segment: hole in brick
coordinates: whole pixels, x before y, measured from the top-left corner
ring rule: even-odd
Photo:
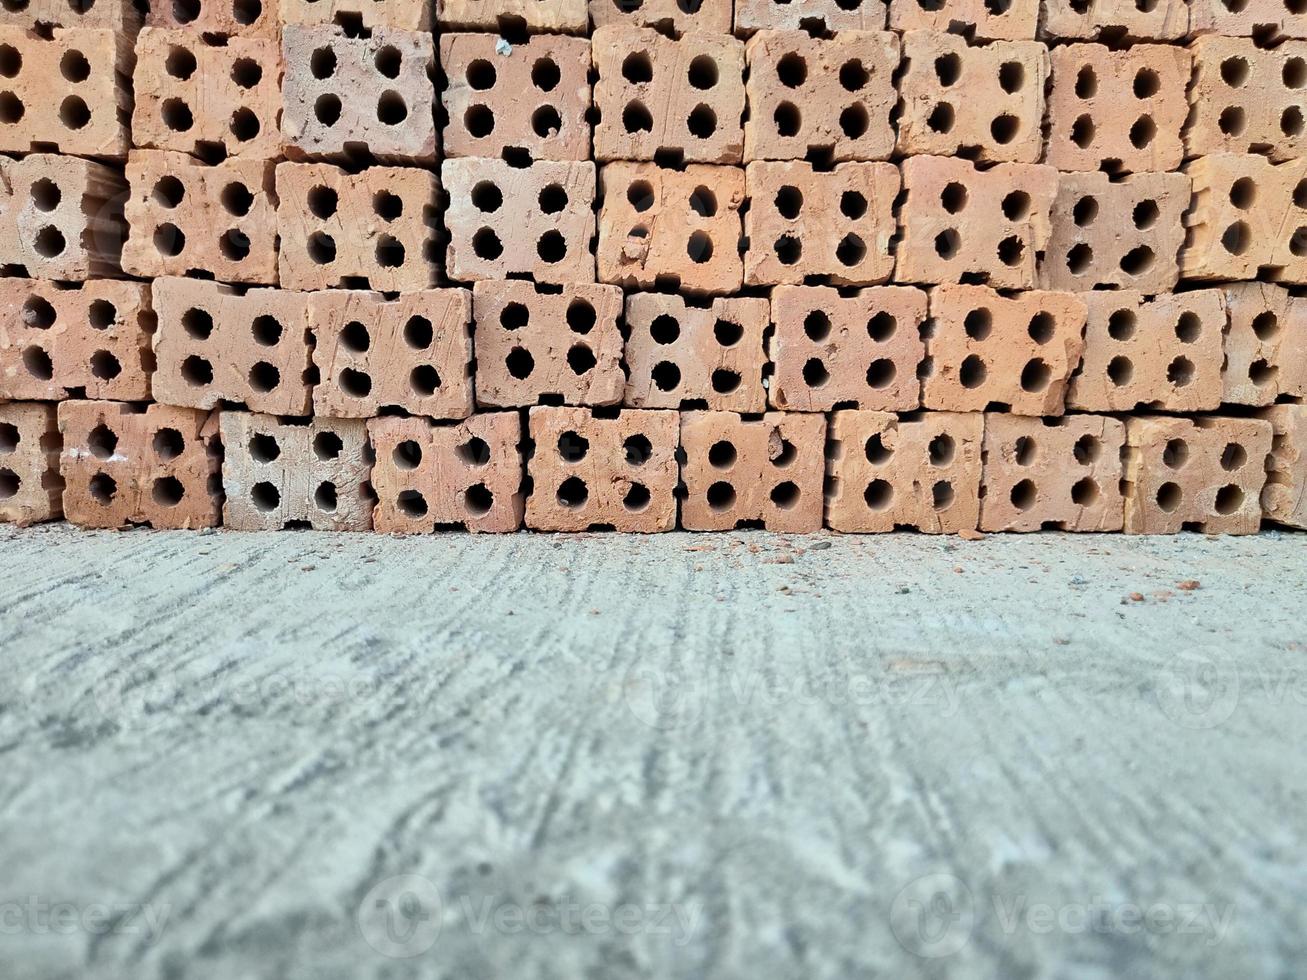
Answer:
[[[8,44],[0,44],[0,75],[11,78],[16,76],[21,70],[23,61],[21,54],[16,48]],[[8,8],[7,2],[4,6]]]
[[[201,7],[200,0],[173,0],[172,5],[173,19],[180,24],[188,24],[199,18]]]
[[[503,200],[502,192],[492,181],[482,181],[473,186],[471,193],[472,204],[484,213],[492,213],[496,211],[502,206]]]
[[[854,266],[863,261],[866,255],[866,247],[861,237],[853,233],[849,233],[843,237],[836,249],[836,259],[845,266]]]
[[[483,227],[474,234],[472,242],[474,252],[478,257],[488,260],[495,260],[503,253],[503,247],[496,233],[488,227]]]
[[[864,216],[868,206],[865,196],[861,192],[849,190],[842,193],[840,203],[841,214],[852,220],[858,220]]]
[[[785,86],[789,88],[796,88],[800,86],[806,81],[807,73],[806,61],[796,52],[789,52],[781,57],[776,64],[776,72],[778,80]]]
[[[537,255],[544,261],[551,264],[559,262],[566,257],[567,247],[563,235],[557,229],[543,233],[538,241],[537,246]]]
[[[254,461],[260,463],[267,463],[275,461],[281,455],[281,449],[275,437],[267,434],[255,434],[250,440],[247,450]]]
[[[932,131],[943,134],[947,133],[952,129],[955,119],[955,113],[951,104],[940,102],[933,108],[927,119],[927,125]]]
[[[1132,213],[1132,219],[1135,227],[1141,230],[1145,230],[1153,226],[1158,219],[1160,213],[1157,203],[1152,200],[1143,200],[1135,206]]]
[[[1255,335],[1259,340],[1266,341],[1270,340],[1277,336],[1281,327],[1276,314],[1271,311],[1263,311],[1254,318],[1251,326]]]
[[[1092,117],[1087,113],[1076,118],[1072,125],[1070,140],[1081,149],[1088,149],[1093,142],[1095,134],[1095,127]]]
[[[1283,111],[1280,121],[1280,127],[1283,134],[1290,137],[1295,137],[1302,134],[1304,126],[1304,120],[1302,110],[1297,106],[1290,106]]]
[[[869,367],[866,376],[866,382],[869,387],[880,391],[892,384],[896,374],[896,366],[892,360],[881,358],[873,361]]]
[[[960,249],[961,241],[958,232],[954,229],[948,229],[938,234],[934,241],[935,251],[939,257],[947,260],[955,257]]]
[[[887,509],[891,504],[893,497],[893,489],[890,483],[882,479],[876,479],[869,483],[864,492],[864,501],[871,510],[880,511]]]
[[[466,67],[465,76],[469,87],[474,90],[483,91],[493,88],[497,80],[497,72],[492,63],[484,59],[475,59]]]
[[[466,466],[481,466],[487,464],[490,459],[490,448],[486,441],[476,436],[472,436],[455,448],[455,454]]]
[[[801,115],[798,108],[790,102],[781,102],[773,112],[773,118],[779,136],[787,138],[797,135],[801,126]]]
[[[1291,57],[1285,61],[1282,70],[1282,81],[1287,88],[1297,89],[1307,85],[1307,61],[1300,57]],[[1300,2],[1296,2],[1296,6],[1301,7],[1305,6]]]
[[[1250,70],[1248,62],[1243,57],[1229,57],[1222,61],[1220,68],[1220,73],[1223,80],[1227,85],[1233,88],[1241,87],[1246,83]]]
[[[428,506],[422,494],[415,490],[406,490],[397,495],[396,506],[399,511],[409,517],[418,518],[425,516],[428,511]]]
[[[1043,391],[1048,387],[1051,381],[1052,372],[1048,364],[1041,359],[1035,358],[1027,362],[1021,374],[1020,383],[1023,390],[1030,393],[1035,393]]]
[[[401,124],[408,116],[408,108],[402,96],[398,92],[391,90],[385,90],[378,100],[376,113],[378,120],[385,125],[396,126]]]
[[[1290,253],[1296,257],[1301,257],[1307,254],[1307,226],[1299,226],[1290,239],[1289,245]]]
[[[356,398],[366,398],[372,390],[372,380],[367,373],[351,368],[343,368],[339,375],[338,382],[340,388],[346,395]]]
[[[421,461],[423,453],[419,444],[413,440],[405,440],[398,443],[392,451],[392,460],[397,469],[404,470],[412,470],[417,468]]]
[[[720,512],[728,510],[735,505],[736,497],[736,492],[730,483],[723,481],[718,481],[710,485],[706,494],[706,499],[709,506],[714,512]]]
[[[1010,493],[1010,501],[1019,511],[1026,511],[1033,507],[1036,501],[1037,493],[1035,484],[1030,479],[1023,479],[1014,485]]]
[[[699,229],[691,233],[687,242],[687,254],[695,263],[700,264],[706,263],[713,257],[713,243],[708,233]]]
[[[531,73],[532,82],[535,87],[545,92],[552,91],[559,83],[561,79],[561,73],[557,64],[551,58],[538,58],[533,65]]]
[[[681,382],[681,372],[677,365],[669,361],[662,361],[655,365],[651,373],[652,379],[655,385],[660,391],[667,392],[674,390]]]
[[[561,131],[562,121],[558,112],[554,107],[545,105],[536,109],[532,116],[532,129],[539,138],[549,138],[556,135]]]
[[[1156,71],[1147,67],[1137,70],[1133,83],[1133,91],[1135,96],[1140,99],[1147,99],[1157,94],[1160,89],[1160,79]]]
[[[1079,506],[1089,506],[1095,503],[1100,497],[1100,489],[1097,483],[1090,477],[1084,477],[1074,484],[1071,491],[1072,502]]]
[[[1135,332],[1137,322],[1135,312],[1125,309],[1119,309],[1110,315],[1108,323],[1108,333],[1113,340],[1120,341],[1128,340]]]
[[[1179,340],[1185,343],[1193,343],[1198,339],[1201,333],[1202,326],[1200,318],[1191,311],[1186,311],[1180,315],[1175,326],[1175,334]]]
[[[175,132],[185,132],[191,129],[194,121],[192,113],[188,105],[180,99],[171,98],[164,101],[161,106],[161,118],[167,128]]]
[[[1218,514],[1227,515],[1234,513],[1241,507],[1244,499],[1243,489],[1234,484],[1229,484],[1218,490],[1215,502],[1215,509]]]
[[[975,389],[984,383],[987,375],[987,368],[984,362],[978,355],[972,354],[965,358],[962,362],[959,373],[959,380],[963,387],[969,389]]]
[[[1073,274],[1078,275],[1084,274],[1089,268],[1093,261],[1093,250],[1087,243],[1082,242],[1072,247],[1067,253],[1066,262],[1067,269]]]
[[[935,436],[930,443],[928,449],[930,464],[937,467],[947,466],[954,460],[956,447],[955,442],[949,435],[941,433]]]
[[[307,203],[310,210],[316,217],[325,220],[336,213],[338,206],[338,194],[334,189],[324,186],[317,186],[310,189],[307,195]]]
[[[895,317],[886,311],[880,311],[873,315],[867,322],[867,331],[871,340],[878,343],[886,342],[893,336],[897,328],[897,322]]]
[[[962,184],[955,182],[949,182],[941,192],[940,199],[941,205],[949,214],[956,214],[964,209],[968,200],[968,195],[966,189]]]
[[[1220,463],[1223,469],[1229,472],[1239,469],[1248,462],[1248,454],[1244,447],[1237,443],[1231,442],[1226,445],[1222,453]]]
[[[793,265],[800,260],[802,252],[802,243],[796,236],[786,234],[777,239],[773,247],[778,260],[784,265]]]
[[[987,339],[992,330],[992,314],[987,308],[977,308],[968,312],[964,320],[964,330],[967,336],[973,340],[980,341]]]
[[[1046,311],[1041,311],[1033,315],[1028,325],[1027,332],[1029,337],[1038,344],[1042,345],[1047,343],[1053,338],[1055,331],[1055,318]]]
[[[24,303],[21,314],[23,325],[28,327],[45,330],[51,327],[56,319],[56,312],[53,306],[43,297],[31,296]]]
[[[1133,364],[1130,359],[1122,355],[1118,355],[1110,360],[1107,369],[1108,378],[1115,386],[1120,387],[1129,384],[1133,376]]]
[[[811,388],[818,388],[824,386],[829,379],[829,372],[820,358],[810,358],[805,364],[802,372],[805,383]]]
[[[26,371],[35,379],[45,381],[51,380],[53,372],[50,356],[42,347],[32,345],[24,349],[21,356],[22,362]]]
[[[583,299],[574,299],[569,305],[566,312],[566,321],[571,331],[583,335],[588,334],[593,328],[596,322],[596,313],[593,306],[587,301]]]
[[[52,181],[47,178],[42,178],[31,184],[30,195],[33,205],[40,211],[48,213],[56,209],[61,201],[62,193],[58,186]]]
[[[185,494],[185,488],[176,477],[168,476],[155,479],[152,486],[151,497],[156,504],[166,507],[175,507],[181,502]]]
[[[66,241],[61,231],[53,225],[47,225],[39,231],[34,241],[34,248],[39,255],[46,258],[53,258],[63,253],[66,246]]]
[[[383,268],[396,268],[404,264],[406,252],[404,245],[397,239],[390,235],[382,234],[378,238],[375,250],[376,263]]]
[[[114,304],[107,300],[97,299],[91,303],[88,309],[88,320],[91,327],[97,330],[106,330],[116,322],[118,316],[118,312]]]
[[[1016,116],[1009,114],[1001,114],[994,119],[991,124],[991,137],[1000,145],[1005,145],[1011,142],[1017,135],[1020,127],[1020,123]]]
[[[223,206],[229,213],[235,216],[244,216],[250,212],[254,199],[253,195],[243,183],[233,182],[226,185],[221,192],[220,199]],[[158,196],[158,184],[154,193]]]
[[[1091,98],[1097,93],[1098,82],[1096,74],[1092,66],[1084,65],[1078,70],[1075,86],[1075,93],[1077,97],[1083,100]]]
[[[256,510],[265,513],[276,510],[280,504],[280,492],[271,482],[262,481],[253,485],[250,492],[251,500]]]
[[[588,498],[588,489],[584,481],[578,477],[573,476],[563,481],[558,488],[556,494],[557,503],[561,506],[570,509],[580,508]]]
[[[280,372],[274,365],[265,361],[259,361],[251,367],[248,377],[248,382],[252,390],[257,393],[267,393],[273,391],[280,383]]]
[[[699,104],[691,112],[687,119],[687,128],[692,135],[700,139],[706,139],[712,136],[716,129],[717,123],[716,115],[711,108],[704,104]]]
[[[955,53],[949,53],[936,58],[934,62],[934,71],[941,86],[948,87],[953,85],[959,80],[962,69],[961,58]]]
[[[790,466],[797,458],[797,448],[788,439],[781,438],[780,452],[771,461],[775,467],[784,468]]]
[[[115,480],[107,474],[97,473],[89,480],[88,489],[91,496],[96,502],[103,506],[108,506],[115,497],[117,492],[117,485]]]
[[[158,458],[163,461],[170,461],[181,456],[184,449],[184,438],[179,430],[169,427],[158,429],[152,440],[152,448]]]
[[[624,59],[621,70],[624,78],[631,84],[643,84],[651,81],[653,72],[652,60],[646,52],[632,52]]]
[[[240,87],[247,90],[255,87],[262,79],[263,69],[257,62],[249,58],[238,58],[233,63],[230,74],[231,79]]]
[[[951,507],[955,499],[955,491],[950,481],[942,480],[934,483],[932,487],[932,506],[935,511],[942,511]]]
[[[65,52],[60,61],[60,72],[65,79],[72,83],[79,83],[86,80],[90,74],[90,64],[82,52],[74,49]]]
[[[263,11],[261,0],[234,0],[233,7],[234,18],[238,24],[247,26],[254,23]]]
[[[219,250],[225,258],[231,261],[242,261],[250,255],[251,245],[249,238],[239,229],[229,229],[219,238]]]
[[[645,212],[654,204],[654,195],[652,187],[647,181],[633,181],[627,188],[627,200],[637,212]]]
[[[405,343],[412,349],[421,350],[430,347],[433,340],[433,328],[431,322],[424,316],[414,315],[406,322],[403,333]]]
[[[394,79],[399,76],[402,63],[402,55],[398,48],[391,45],[383,45],[374,56],[374,65],[377,71],[386,78]]]
[[[339,120],[342,109],[342,103],[338,96],[331,93],[324,93],[317,98],[314,105],[314,114],[319,123],[328,127],[332,126]]]
[[[339,334],[339,342],[343,347],[351,352],[360,353],[367,351],[370,346],[370,335],[365,325],[358,321],[351,321],[342,328]]]
[[[557,449],[560,456],[563,460],[570,462],[576,462],[585,458],[589,449],[589,440],[572,430],[568,430],[561,434],[558,440]]]
[[[1222,110],[1218,118],[1218,126],[1222,133],[1228,136],[1237,136],[1243,133],[1246,126],[1246,118],[1243,108],[1236,106],[1229,106]]]
[[[689,204],[692,210],[701,217],[711,217],[715,216],[718,206],[715,194],[708,188],[704,186],[697,186],[689,197]]]
[[[159,254],[168,257],[176,257],[183,249],[186,241],[184,233],[173,223],[164,223],[157,226],[153,234],[153,243]]]
[[[318,231],[310,235],[307,244],[307,252],[311,260],[316,264],[322,265],[334,262],[336,255],[336,245],[332,236],[324,232]]]
[[[861,103],[856,103],[845,108],[839,118],[839,124],[845,136],[850,139],[857,139],[865,134],[869,125],[869,120],[866,108]]]
[[[714,336],[719,345],[723,347],[732,347],[742,339],[744,330],[741,325],[718,317],[714,325]]]
[[[441,380],[435,367],[429,364],[423,364],[415,367],[410,373],[409,381],[411,389],[420,397],[429,397],[435,394],[441,384]]]
[[[99,424],[88,434],[87,445],[93,457],[105,461],[114,455],[119,441],[118,437],[107,425]],[[15,426],[9,425],[5,434],[5,451],[8,452],[17,446],[18,431]]]
[[[465,489],[463,496],[464,508],[473,517],[483,516],[491,510],[494,500],[493,494],[482,482]]]
[[[1076,461],[1083,465],[1087,465],[1097,460],[1101,456],[1102,445],[1100,440],[1095,436],[1087,434],[1080,437],[1073,446],[1073,454]]]
[[[331,481],[324,481],[315,489],[314,500],[315,504],[319,510],[329,513],[335,512],[338,502],[337,489]]]
[[[728,469],[734,464],[737,458],[737,451],[733,444],[726,440],[719,440],[710,447],[708,455],[708,461],[715,469]]]
[[[633,483],[623,499],[623,504],[626,510],[636,513],[640,512],[647,508],[651,499],[650,491],[643,484]]]
[[[534,358],[525,348],[518,346],[511,349],[505,359],[505,366],[511,376],[516,379],[523,380],[530,376],[534,369]]]
[[[1092,223],[1098,215],[1099,207],[1097,200],[1091,196],[1080,197],[1073,208],[1073,222],[1080,227],[1085,227]]]
[[[831,329],[831,322],[827,314],[820,310],[813,310],[808,313],[804,321],[804,330],[806,335],[815,342],[822,342],[829,336]]]
[[[1155,253],[1149,246],[1141,245],[1129,251],[1120,261],[1120,269],[1130,275],[1140,275],[1151,268],[1155,260]]]
[[[513,331],[525,326],[529,321],[529,309],[517,301],[507,303],[501,310],[499,318],[500,324],[505,330]]]
[[[652,116],[646,107],[638,101],[631,101],[624,109],[622,117],[623,125],[626,132],[631,133],[642,131],[651,132],[653,123]]]
[[[792,220],[797,218],[801,210],[803,202],[803,196],[800,190],[795,186],[787,185],[781,187],[777,193],[774,201],[776,209],[783,217]]]
[[[785,481],[772,488],[770,495],[770,499],[777,507],[787,510],[794,508],[798,504],[801,494],[799,487],[793,481]]]
[[[567,362],[575,375],[582,375],[593,369],[597,362],[593,353],[587,345],[581,344],[576,344],[569,349],[567,355]]]
[[[700,90],[707,90],[712,88],[717,84],[719,77],[718,67],[713,59],[707,55],[699,55],[692,60],[688,68],[688,80],[693,87]]]
[[[720,394],[728,394],[735,391],[741,385],[741,376],[735,371],[719,368],[712,373],[711,384],[714,391]]]
[[[97,350],[92,355],[90,359],[90,367],[92,375],[100,380],[112,380],[122,373],[122,367],[117,357],[109,351]]]
[[[491,134],[495,127],[495,120],[493,112],[488,106],[478,104],[469,107],[464,114],[464,125],[470,135],[476,138],[483,138]]]
[[[315,79],[324,80],[333,76],[337,65],[337,59],[334,51],[329,47],[321,47],[313,51],[310,57],[310,71]]]
[[[2,92],[0,96],[0,123],[13,124],[21,120],[25,113],[25,108],[21,100],[13,92]]]
[[[197,62],[192,52],[185,48],[177,46],[171,46],[164,62],[165,70],[168,75],[181,80],[189,79],[196,70]]]
[[[839,79],[842,87],[846,90],[851,92],[861,90],[869,81],[869,72],[860,60],[852,59],[845,62],[840,68]]]
[[[1184,356],[1173,358],[1167,369],[1167,378],[1172,385],[1178,388],[1186,387],[1193,381],[1195,370],[1193,363]]]
[[[878,433],[868,437],[864,446],[864,451],[867,461],[874,465],[882,465],[890,459],[893,451],[884,445],[882,435]]]
[[[538,203],[542,212],[548,214],[560,212],[567,206],[568,200],[567,193],[560,184],[549,184],[541,190],[538,199]]]

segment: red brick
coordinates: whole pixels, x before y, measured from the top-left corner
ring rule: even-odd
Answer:
[[[1260,282],[1228,285],[1223,289],[1228,315],[1224,344],[1223,399],[1226,403],[1259,406],[1271,404],[1281,396],[1307,399],[1307,297],[1294,296],[1282,287]]]
[[[1113,182],[1106,173],[1062,173],[1051,216],[1052,231],[1040,269],[1041,285],[1046,288],[1082,291],[1100,287],[1134,289],[1150,295],[1174,289],[1179,277],[1178,253],[1185,239],[1182,217],[1190,201],[1189,179],[1182,173],[1138,173]]]
[[[435,174],[416,168],[371,167],[353,174],[326,163],[284,163],[276,166],[280,282],[283,287],[306,290],[365,286],[384,291],[418,290],[430,286],[436,278],[433,231],[438,188]]]
[[[308,323],[306,297],[302,294],[269,288],[244,290],[223,284],[183,278],[159,278],[152,285],[158,324],[154,345],[157,367],[153,381],[155,399],[164,404],[210,409],[227,402],[246,406],[255,411],[286,415],[308,415],[310,403]]]
[[[1121,531],[1124,502],[1121,493],[1122,458],[1125,430],[1121,421],[1106,416],[1074,415],[1052,420],[993,413],[985,415],[980,527],[982,531],[1037,531],[1045,528],[1068,531]]]
[[[921,155],[904,160],[901,167],[906,198],[901,209],[901,240],[898,246],[895,279],[900,282],[939,283],[960,282],[964,275],[984,278],[995,288],[1032,288],[1036,282],[1036,255],[1045,251],[1050,234],[1049,213],[1057,189],[1058,173],[1044,165],[998,164],[983,172],[965,159]]]
[[[886,0],[803,0],[799,3],[781,3],[776,0],[735,0],[735,33],[744,38],[759,30],[794,30],[811,28],[813,32],[824,35],[847,31],[877,31],[886,27]]]
[[[79,284],[58,284],[22,278],[1,278],[0,291],[0,399],[60,400],[71,396],[125,400],[149,400],[153,358],[150,341],[154,323],[148,284],[117,280],[94,280]]]
[[[745,175],[742,169],[691,164],[682,171],[667,170],[649,163],[618,162],[605,165],[600,172],[601,200],[597,262],[599,280],[632,288],[670,287],[692,293],[733,293],[742,286],[743,266],[739,250],[741,231],[740,209],[745,196]]]
[[[1184,157],[1183,130],[1188,112],[1187,92],[1192,58],[1187,49],[1171,45],[1138,44],[1118,51],[1101,44],[1067,44],[1051,49],[1052,81],[1047,113],[1049,132],[1046,162],[1063,171],[1109,170],[1114,173],[1177,170]]]
[[[477,404],[496,407],[532,406],[549,397],[570,405],[614,405],[620,401],[626,378],[622,370],[623,339],[619,327],[623,300],[620,288],[605,285],[579,284],[546,290],[528,281],[478,281],[473,288]]]
[[[1239,153],[1259,153],[1278,163],[1307,154],[1307,124],[1304,120],[1307,96],[1307,41],[1287,41],[1274,48],[1265,49],[1252,39],[1208,36],[1193,41],[1194,74],[1188,97],[1192,107],[1192,120],[1186,132],[1186,148],[1191,157],[1220,152]]]
[[[671,409],[700,406],[716,411],[759,413],[766,407],[764,335],[771,323],[768,299],[760,297],[717,297],[710,300],[695,300],[669,293],[637,293],[627,296],[625,315],[627,335],[625,355],[629,373],[623,403],[629,407]]]
[[[1227,316],[1219,290],[1195,290],[1173,295],[1160,295],[1149,299],[1135,290],[1090,291],[1080,295],[1089,308],[1082,364],[1067,393],[1067,406],[1076,410],[1125,412],[1143,406],[1163,411],[1186,412],[1215,409],[1221,404],[1222,334]]]
[[[53,29],[48,38],[18,26],[0,26],[0,152],[57,151],[61,153],[89,156],[122,157],[127,151],[130,135],[124,121],[131,105],[131,96],[120,80],[119,69],[126,70],[131,58],[131,39],[112,30],[83,28]]]
[[[903,36],[904,71],[899,83],[903,111],[898,123],[898,149],[901,154],[975,155],[976,160],[1039,163],[1043,147],[1044,88],[1049,72],[1049,56],[1044,44],[1033,41],[998,41],[972,47],[959,35],[911,30]]]
[[[688,530],[731,530],[742,524],[760,522],[769,531],[804,533],[821,529],[823,518],[823,487],[826,420],[822,415],[778,412],[766,412],[761,418],[747,420],[732,412],[694,411],[681,414],[680,438],[684,459],[682,477],[686,490],[682,511],[682,526]]]
[[[134,79],[135,108],[132,117],[132,137],[136,147],[182,151],[208,157],[215,155],[253,159],[277,158],[282,144],[279,130],[281,58],[276,40],[271,37],[235,37],[218,42],[189,31],[144,28],[137,39]]]
[[[1272,425],[1263,420],[1214,417],[1191,419],[1172,417],[1136,417],[1126,420],[1125,495],[1124,525],[1126,533],[1173,533],[1194,527],[1207,533],[1250,534],[1258,531],[1262,515],[1260,498],[1266,479],[1266,459],[1272,445]]]
[[[615,415],[600,416],[586,408],[536,407],[529,410],[530,437],[535,447],[527,465],[533,487],[526,505],[526,526],[543,531],[581,531],[597,526],[610,526],[618,531],[651,532],[671,530],[675,526],[677,506],[674,494],[678,479],[676,455],[679,433],[679,412],[626,409]]]
[[[457,423],[434,423],[422,418],[383,417],[370,419],[367,423],[376,458],[371,478],[379,500],[372,517],[377,532],[427,533],[459,525],[470,531],[511,532],[521,527],[524,506],[522,489],[521,418],[517,412],[486,412]]]
[[[316,530],[361,531],[371,530],[374,499],[369,481],[371,462],[365,421],[321,418],[290,425],[275,416],[225,410],[220,417],[224,451],[222,469],[226,498],[223,510],[223,525],[238,530],[278,530],[291,525],[307,525]]]
[[[1264,44],[1287,38],[1307,38],[1307,11],[1300,7],[1295,10],[1283,0],[1247,0],[1241,4],[1227,0],[1190,0],[1190,35],[1195,36],[1211,33],[1225,36],[1256,37]]]
[[[537,282],[558,283],[595,281],[595,260],[590,248],[595,232],[595,172],[594,163],[541,161],[519,169],[502,160],[456,159],[442,163],[442,179],[450,204],[444,217],[450,234],[446,267],[449,278],[466,281],[528,275]]]
[[[978,413],[925,412],[901,417],[880,411],[840,410],[832,414],[828,465],[826,518],[829,528],[843,532],[887,532],[907,526],[929,533],[954,533],[978,528],[983,416]]]
[[[1061,292],[1031,291],[1005,296],[985,286],[945,285],[930,290],[930,326],[926,343],[929,367],[923,380],[923,405],[931,410],[978,411],[999,403],[1015,415],[1062,415],[1068,381],[1081,360],[1086,309],[1081,297]]]
[[[24,526],[61,517],[63,480],[59,473],[59,460],[61,441],[56,419],[56,406],[49,404],[12,402],[0,405],[0,521]]]
[[[899,100],[893,79],[899,63],[899,39],[893,32],[844,32],[826,40],[800,31],[761,31],[747,42],[749,116],[744,125],[744,161],[803,159],[817,154],[835,161],[887,160],[894,152],[895,134],[891,118]]]
[[[429,289],[388,298],[376,292],[333,290],[312,294],[308,300],[314,341],[313,361],[320,378],[313,391],[314,413],[333,417],[366,418],[394,408],[434,418],[461,419],[472,413],[472,388],[471,293],[465,289]]]
[[[77,281],[118,274],[124,229],[121,200],[126,191],[120,173],[103,165],[78,158],[45,154],[32,154],[20,159],[0,158],[0,266],[9,266],[8,274],[63,281]]]
[[[1030,40],[1036,37],[1040,8],[1038,0],[1001,0],[997,2],[982,0],[891,0],[889,7],[889,26],[899,32],[923,29],[940,32],[955,31],[978,40]]]
[[[749,244],[745,256],[745,283],[749,285],[799,284],[816,275],[841,285],[869,285],[889,281],[895,264],[889,246],[896,233],[894,202],[900,188],[899,170],[891,163],[842,163],[829,172],[818,172],[807,162],[753,162],[746,169],[746,186],[751,205],[745,216],[745,234]]]
[[[145,523],[157,528],[191,528],[216,526],[220,520],[222,495],[220,474],[221,454],[217,413],[154,404],[146,406],[119,402],[71,400],[58,404],[58,426],[64,442],[59,466],[65,483],[63,502],[65,515],[70,522],[87,527],[116,528]]]
[[[357,24],[364,28],[390,27],[402,30],[430,32],[433,26],[433,7],[425,0],[280,0],[278,8],[282,25],[305,24]]]
[[[1189,0],[1159,0],[1151,5],[1130,0],[1051,0],[1045,0],[1040,35],[1043,39],[1102,40],[1117,44],[1127,41],[1176,41],[1187,35],[1189,18]]]
[[[449,30],[472,31],[493,31],[507,36],[524,32],[545,33],[586,34],[588,26],[587,0],[436,0],[436,16],[442,34]]]
[[[122,250],[123,269],[131,274],[144,277],[190,274],[196,270],[226,282],[269,284],[277,283],[277,234],[273,162],[234,159],[209,167],[180,152],[133,150],[128,160],[126,174],[130,190],[124,209],[130,232]]]
[[[1184,169],[1192,181],[1192,205],[1183,218],[1189,233],[1180,257],[1181,276],[1192,279],[1240,280],[1261,278],[1290,283],[1307,283],[1307,157],[1274,165],[1260,155],[1213,154],[1190,161]]]
[[[443,147],[446,157],[499,157],[507,151],[524,152],[533,160],[586,160],[590,158],[591,128],[587,115],[591,105],[589,40],[548,34],[530,37],[523,43],[507,45],[495,34],[453,34],[440,37],[440,62],[448,83],[440,98],[449,120],[443,131]]]
[[[743,131],[741,121],[745,107],[744,44],[728,35],[689,33],[674,41],[649,28],[606,27],[596,30],[592,39],[594,65],[597,75],[593,97],[599,114],[594,133],[595,160],[652,160],[667,153],[679,160],[701,163],[740,163],[743,155]]]
[[[288,25],[282,33],[283,78],[281,127],[286,155],[292,159],[325,158],[344,161],[358,154],[360,150],[385,163],[435,162],[436,136],[433,112],[435,100],[431,78],[435,67],[434,43],[430,34],[377,26],[365,37],[353,37],[338,25]]]
[[[893,411],[910,411],[920,406],[919,370],[925,351],[920,332],[928,310],[926,293],[915,288],[894,286],[868,288],[843,296],[832,287],[781,286],[772,291],[772,318],[776,326],[769,349],[775,372],[770,385],[770,403],[774,408],[801,411],[825,411],[840,406]]]
[[[184,29],[195,35],[246,36],[276,36],[279,24],[277,0],[175,0],[175,2],[157,2],[150,5],[145,22],[150,27]]]
[[[72,4],[64,0],[13,0],[10,4],[0,7],[0,25],[19,27],[30,30],[36,28],[94,28],[115,30],[134,37],[140,26],[141,14],[136,5],[128,0],[100,0],[91,4],[80,3]]]
[[[733,10],[731,0],[706,0],[688,3],[679,0],[589,0],[590,19],[594,28],[616,25],[655,28],[665,34],[678,36],[686,32],[717,33],[729,34],[732,29]]]
[[[1297,528],[1307,528],[1307,404],[1279,404],[1259,412],[1259,418],[1271,424],[1273,431],[1271,450],[1267,458],[1267,482],[1260,496],[1265,519]]]

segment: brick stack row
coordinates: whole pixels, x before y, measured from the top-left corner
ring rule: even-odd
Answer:
[[[142,13],[127,1],[12,0],[0,13],[0,519],[24,523],[65,517],[79,525],[377,530],[813,530],[1254,532],[1266,521],[1307,528],[1307,5],[1275,0],[985,0],[287,0],[177,0]]]

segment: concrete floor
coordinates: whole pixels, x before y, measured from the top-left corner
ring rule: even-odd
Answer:
[[[0,968],[4,977],[450,978],[1275,977],[1300,976],[1307,943],[1305,537],[994,536],[977,542],[919,536],[443,536],[405,539],[307,533],[89,533],[53,526],[0,532],[0,619],[6,663],[0,678]]]

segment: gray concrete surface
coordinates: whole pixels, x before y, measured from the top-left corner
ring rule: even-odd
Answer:
[[[975,542],[914,536],[444,536],[406,539],[308,533],[83,533],[56,526],[0,533],[0,615],[5,663],[0,689],[0,967],[3,977],[443,978],[1286,977],[1301,975],[1307,933],[1304,578],[1307,537],[1276,533],[1244,539],[1006,536]]]

